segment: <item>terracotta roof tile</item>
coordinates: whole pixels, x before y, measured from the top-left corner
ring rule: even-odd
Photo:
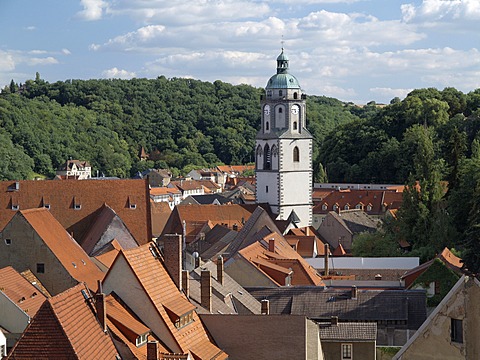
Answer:
[[[91,290],[96,290],[97,286],[97,281],[102,279],[104,275],[94,263],[90,259],[83,249],[78,244],[65,230],[62,226],[53,216],[47,208],[39,208],[38,209],[22,210],[17,214],[21,216],[28,222],[39,236],[53,253],[63,266],[73,278],[80,282],[85,282]]]
[[[104,333],[94,313],[83,295],[88,294],[88,290],[82,283],[45,301],[9,355],[8,359],[93,359],[115,359],[117,352],[113,343],[108,333]]]
[[[14,303],[31,317],[33,317],[46,299],[46,296],[21,275],[12,267],[9,266],[4,268],[0,269],[0,292],[2,292]]]
[[[41,206],[48,205],[52,214],[69,233],[73,233],[74,238],[81,241],[97,212],[106,203],[114,210],[126,225],[138,243],[143,244],[151,240],[150,221],[149,188],[147,180],[83,180],[61,181],[50,180],[40,181],[26,181],[6,181],[0,182],[0,230],[4,227],[15,214],[10,205],[12,201],[16,202],[20,210],[43,207]],[[133,197],[137,201],[135,209],[130,208],[129,197]],[[43,204],[43,197],[48,197],[49,204]],[[74,201],[78,201],[76,209],[74,205]],[[18,190],[15,189],[18,183]]]
[[[150,249],[151,244],[147,244],[136,249],[121,251],[119,256],[123,256],[127,262],[146,293],[154,305],[159,315],[167,326],[180,348],[185,352],[191,352],[195,358],[202,359],[209,359],[213,358],[224,359],[228,357],[225,353],[216,347],[210,340],[203,325],[194,310],[196,308],[190,303],[182,292],[180,292],[167,272],[162,262],[153,256]],[[193,311],[193,322],[190,323],[180,328],[176,328],[172,320],[167,311],[168,309],[176,314],[184,314]]]

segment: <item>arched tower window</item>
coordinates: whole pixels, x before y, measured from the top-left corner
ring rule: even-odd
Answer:
[[[293,150],[293,161],[295,162],[299,162],[300,157],[299,150],[297,146],[295,146]]]
[[[281,107],[279,107],[278,110],[279,113],[282,113],[283,112],[283,108]]]
[[[297,130],[298,126],[296,121],[294,122],[293,123],[293,130]]]
[[[266,170],[270,170],[271,168],[271,153],[270,148],[268,144],[266,144],[264,150],[264,165],[263,169]]]
[[[260,169],[261,167],[261,159],[263,151],[261,146],[259,144],[256,150],[256,163],[257,169]]]
[[[283,91],[281,90],[279,90],[279,95],[280,97],[283,96]]]
[[[266,122],[265,125],[265,130],[268,131],[269,131],[269,122]]]
[[[273,145],[271,149],[271,169],[274,170],[278,170],[278,147],[275,145]]]
[[[296,92],[294,92],[293,97],[294,99],[298,99],[298,93]]]

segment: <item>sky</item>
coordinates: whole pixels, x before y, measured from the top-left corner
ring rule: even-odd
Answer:
[[[234,84],[242,83],[264,88],[268,80],[276,71],[276,58],[283,47],[290,60],[290,73],[297,77],[303,90],[310,95],[322,95],[359,104],[370,102],[387,103],[395,97],[403,98],[413,89],[433,87],[441,90],[449,86],[467,93],[480,87],[480,0],[157,0],[0,0],[0,88],[8,85],[12,79],[18,84],[35,78],[36,71],[47,82],[64,81],[68,79],[129,78],[155,78],[162,75],[168,78],[188,77],[211,82],[218,80]]]

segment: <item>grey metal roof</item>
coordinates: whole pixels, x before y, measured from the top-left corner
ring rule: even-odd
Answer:
[[[426,292],[421,290],[358,290],[357,299],[351,298],[351,290],[337,290],[314,286],[293,286],[289,287],[267,288],[246,288],[259,301],[266,299],[270,300],[270,314],[283,314],[304,315],[313,319],[328,320],[333,316],[338,316],[341,321],[405,321],[408,329],[417,329],[426,318]]]
[[[354,257],[329,257],[329,265],[330,269],[398,269],[407,270],[415,268],[419,265],[419,257],[392,257],[376,258]],[[319,258],[307,258],[305,259],[310,265],[316,269],[324,269],[324,258],[317,257]]]

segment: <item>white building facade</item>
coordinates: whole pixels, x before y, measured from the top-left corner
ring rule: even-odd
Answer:
[[[282,52],[277,59],[277,73],[270,78],[266,87],[266,91],[261,100],[262,115],[261,128],[256,137],[256,203],[268,203],[274,213],[278,214],[277,219],[286,220],[290,218],[296,222],[299,227],[310,226],[312,222],[312,190],[313,182],[312,159],[312,136],[306,128],[306,96],[302,91],[297,79],[292,75],[288,73],[289,61],[282,48]]]

